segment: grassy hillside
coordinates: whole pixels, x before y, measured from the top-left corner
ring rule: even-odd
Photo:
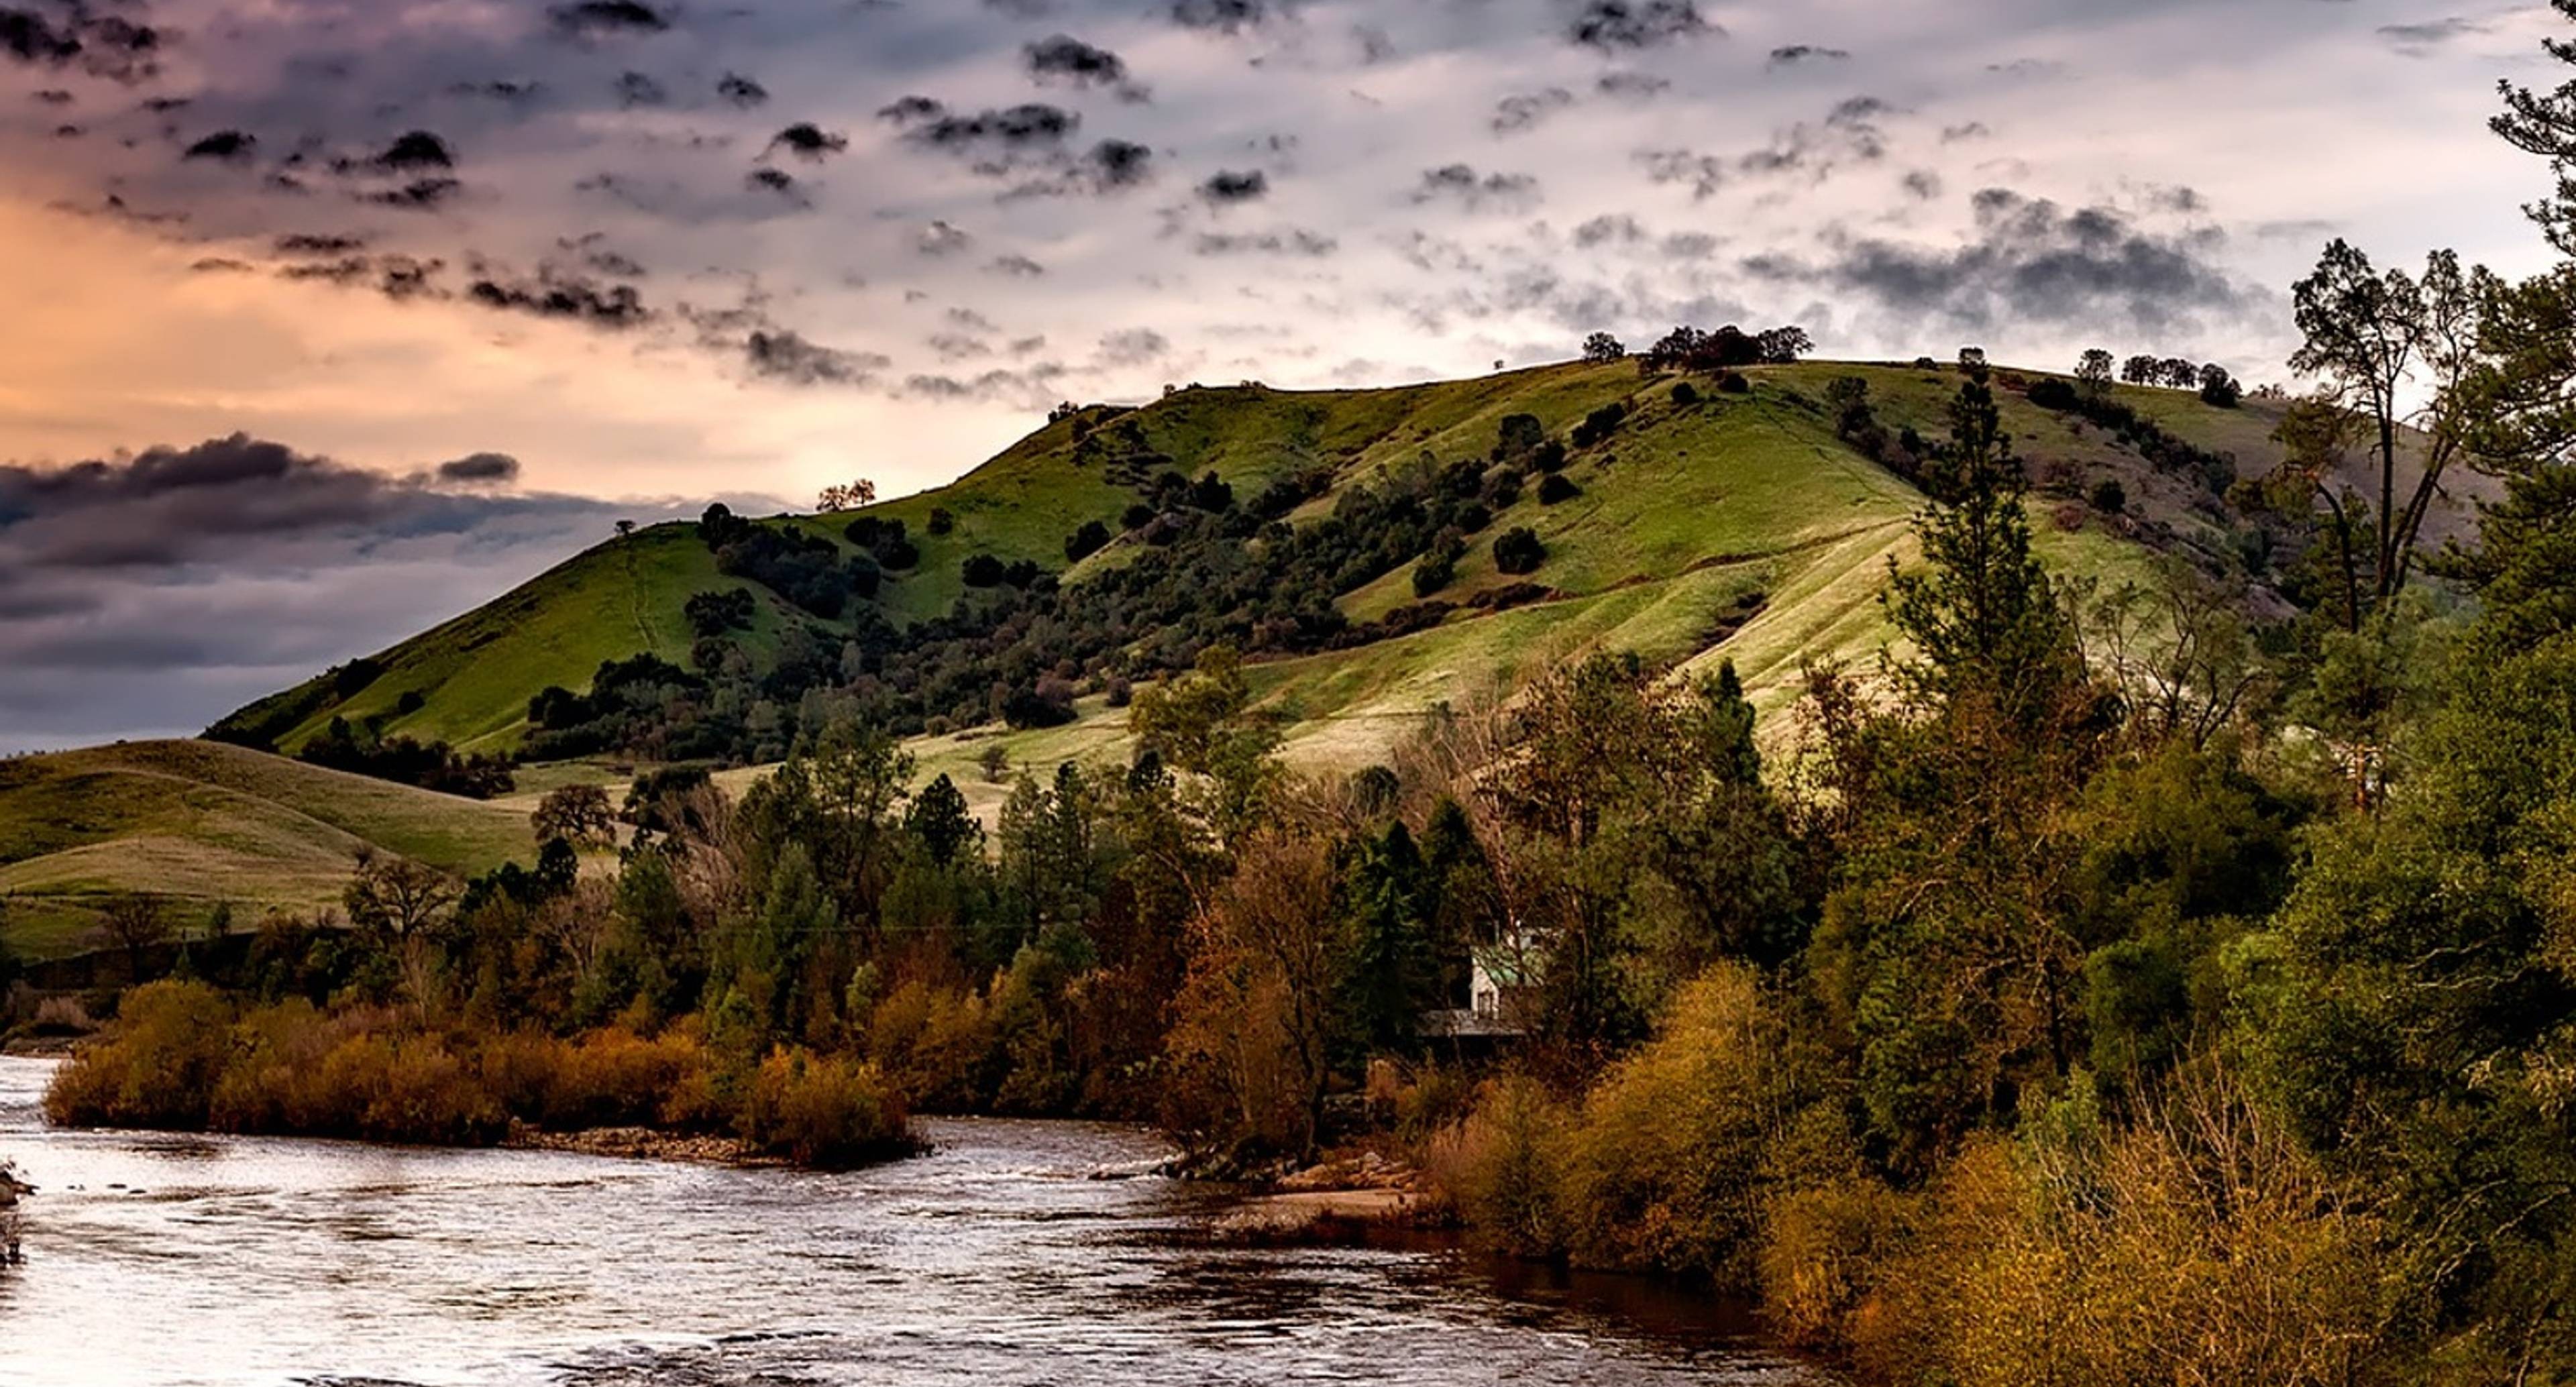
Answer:
[[[1802,652],[1864,651],[1880,637],[1870,597],[1918,496],[1835,438],[1824,388],[1838,374],[1866,378],[1882,422],[1939,437],[1956,374],[1902,366],[1814,363],[1752,370],[1753,393],[1674,405],[1670,377],[1645,377],[1629,362],[1555,365],[1468,380],[1377,390],[1284,393],[1255,386],[1184,390],[1119,418],[1162,468],[1194,477],[1215,470],[1244,498],[1277,478],[1328,468],[1337,490],[1307,503],[1298,518],[1328,514],[1340,489],[1426,455],[1443,462],[1488,452],[1505,415],[1530,413],[1555,437],[1600,405],[1624,400],[1633,415],[1607,446],[1582,453],[1568,473],[1584,494],[1550,507],[1525,494],[1471,550],[1446,601],[1505,586],[1483,539],[1515,524],[1535,527],[1552,551],[1538,574],[1553,600],[1502,614],[1461,609],[1439,629],[1372,647],[1286,662],[1263,677],[1279,698],[1319,724],[1383,722],[1482,679],[1510,680],[1570,650],[1605,642],[1681,659],[1741,625],[1728,645],[1762,694],[1779,690]],[[344,695],[324,676],[233,715],[224,728],[259,728],[290,752],[339,715],[468,750],[513,750],[524,736],[527,699],[548,684],[582,690],[601,661],[646,652],[685,666],[692,641],[680,608],[692,592],[743,585],[759,597],[758,621],[740,642],[756,661],[796,613],[759,584],[724,576],[687,525],[665,525],[601,544],[484,607],[380,653],[381,676]],[[916,568],[888,575],[876,603],[899,626],[946,613],[963,590],[962,561],[981,552],[1064,570],[1063,539],[1087,519],[1111,524],[1136,500],[1135,478],[1081,445],[1073,419],[1045,426],[950,486],[874,506],[866,514],[903,521],[922,555]],[[2033,407],[2010,388],[1997,392],[2024,456],[2083,483],[2116,476],[2163,543],[2223,554],[2227,541],[2210,502],[2078,420]],[[2213,410],[2185,393],[2123,387],[2119,395],[2188,440],[2238,455],[2241,472],[2268,468],[2273,407]],[[2051,535],[2052,556],[2083,572],[2130,563],[2136,550],[2099,532]],[[1351,619],[1369,621],[1413,600],[1408,568],[1341,598]],[[1065,575],[1075,583],[1136,553],[1125,538]],[[766,520],[835,540],[853,516]],[[1362,755],[1319,725],[1306,740]],[[948,533],[931,534],[934,510],[947,514]]]
[[[172,898],[174,921],[194,926],[220,901],[231,903],[240,924],[249,925],[267,906],[309,911],[335,903],[361,846],[396,853],[462,874],[481,873],[509,859],[530,860],[534,850],[523,809],[439,795],[211,742],[165,741],[120,744],[0,762],[0,896],[7,897],[11,942],[34,955],[72,951],[89,943],[101,897],[117,892],[148,892]]]

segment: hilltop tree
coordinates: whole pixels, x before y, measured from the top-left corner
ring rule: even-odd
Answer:
[[[817,510],[826,514],[857,509],[874,503],[877,497],[877,486],[871,479],[859,478],[852,482],[833,484],[825,487],[818,496]]]
[[[2079,386],[2088,395],[2095,398],[2106,398],[2112,391],[2114,366],[2112,354],[2105,349],[2096,348],[2083,351],[2074,373]]]
[[[1762,330],[1757,334],[1756,340],[1762,362],[1769,364],[1793,364],[1815,349],[1813,340],[1803,328],[1793,325]]]
[[[1609,333],[1596,331],[1588,336],[1583,345],[1583,361],[1595,364],[1606,364],[1624,359],[1627,353],[1623,343]]]
[[[2121,368],[2121,378],[2123,382],[2136,385],[2154,385],[2161,379],[2161,362],[2151,354],[2138,354],[2127,357]]]

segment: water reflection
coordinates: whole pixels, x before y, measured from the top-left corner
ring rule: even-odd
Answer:
[[[1754,1348],[1699,1295],[1647,1282],[1556,1277],[1518,1264],[1487,1264],[1416,1242],[1351,1249],[1240,1249],[1198,1237],[1213,1194],[1146,1174],[1163,1153],[1148,1135],[1107,1126],[959,1121],[929,1123],[938,1151],[922,1159],[852,1174],[741,1171],[537,1153],[397,1150],[342,1143],[45,1132],[34,1110],[45,1066],[0,1059],[0,1151],[41,1187],[24,1270],[0,1281],[0,1384],[679,1384],[683,1387],[813,1384],[1421,1383],[1787,1383],[1813,1380]]]

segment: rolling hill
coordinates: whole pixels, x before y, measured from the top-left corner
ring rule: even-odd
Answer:
[[[1459,564],[1446,619],[1429,631],[1263,666],[1261,685],[1310,729],[1298,740],[1338,762],[1365,756],[1374,737],[1345,735],[1486,679],[1507,681],[1574,648],[1609,643],[1676,660],[1712,646],[1720,630],[1758,696],[1783,689],[1801,654],[1865,652],[1881,638],[1873,600],[1886,558],[1902,553],[1915,490],[1837,438],[1825,388],[1838,375],[1867,379],[1881,422],[1937,438],[1958,377],[1948,370],[1817,362],[1749,370],[1751,393],[1673,404],[1674,381],[1625,363],[1555,365],[1469,380],[1376,390],[1288,392],[1253,386],[1184,389],[1118,419],[1156,469],[1221,476],[1238,497],[1322,468],[1331,486],[1295,511],[1298,522],[1330,514],[1342,492],[1422,456],[1444,461],[1487,454],[1506,415],[1530,414],[1554,437],[1606,404],[1625,404],[1630,420],[1604,445],[1579,451],[1566,472],[1582,495],[1551,506],[1526,493],[1479,538],[1525,523],[1547,544],[1543,602],[1500,611],[1471,604],[1515,585],[1480,541]],[[372,679],[352,689],[329,673],[237,712],[214,730],[294,752],[338,717],[469,751],[515,751],[528,737],[528,700],[548,685],[583,691],[602,662],[646,652],[685,667],[692,636],[680,609],[692,593],[742,586],[754,594],[757,615],[740,642],[757,665],[801,613],[769,587],[724,575],[689,525],[663,525],[594,548],[483,607],[371,657]],[[961,567],[974,554],[1033,561],[1073,584],[1132,558],[1141,543],[1133,534],[1068,567],[1063,541],[1087,520],[1118,530],[1139,470],[1089,455],[1078,420],[1057,419],[951,485],[848,514],[760,521],[859,553],[843,532],[860,515],[904,522],[920,561],[886,577],[873,605],[897,627],[940,617],[967,591]],[[2129,571],[2144,551],[2126,533],[2223,561],[2230,541],[2214,500],[2081,420],[2042,409],[2008,388],[1998,392],[2025,459],[2081,489],[2117,478],[2129,501],[2118,519],[2042,504],[2051,559],[2076,572]],[[2189,443],[2239,458],[2241,471],[2267,466],[2277,406],[2208,407],[2186,392],[2122,387],[2117,396]],[[1353,622],[1374,621],[1414,601],[1408,564],[1336,599]]]
[[[475,874],[534,853],[525,807],[437,794],[209,741],[157,741],[120,744],[0,761],[0,897],[6,897],[12,943],[33,955],[64,952],[83,946],[98,923],[98,904],[111,892],[148,892],[169,898],[174,922],[194,926],[223,901],[246,928],[268,907],[310,912],[336,903],[356,853],[364,846],[413,858],[461,874]]]
[[[977,619],[965,562],[978,555],[1051,573],[1070,595],[1153,558],[1163,521],[1130,524],[1154,484],[1218,474],[1236,499],[1285,495],[1278,514],[1228,544],[1278,544],[1276,522],[1306,530],[1408,477],[1483,468],[1510,416],[1529,415],[1552,441],[1613,405],[1623,417],[1570,448],[1552,504],[1532,485],[1495,505],[1428,602],[1416,595],[1414,552],[1316,598],[1344,625],[1332,640],[1256,654],[1249,671],[1264,704],[1283,719],[1291,764],[1347,772],[1380,760],[1435,704],[1517,684],[1590,649],[1625,649],[1674,665],[1734,660],[1758,706],[1776,712],[1792,699],[1803,659],[1865,658],[1888,639],[1878,602],[1890,561],[1907,562],[1919,491],[1839,435],[1831,383],[1858,376],[1885,431],[1940,438],[1960,377],[1947,367],[1819,362],[1752,368],[1740,394],[1642,372],[1630,362],[1568,364],[1392,389],[1314,392],[1192,387],[1131,411],[1096,406],[1048,424],[951,485],[846,514],[768,517],[755,525],[844,562],[862,553],[852,527],[901,521],[918,561],[888,566],[871,599],[828,621],[766,582],[724,570],[697,526],[665,524],[601,544],[472,612],[234,713],[211,734],[292,754],[338,720],[470,751],[518,752],[530,743],[530,699],[551,686],[583,694],[604,662],[649,655],[685,670],[697,637],[684,606],[695,593],[744,589],[750,614],[727,635],[753,701],[790,641],[859,630],[969,630]],[[40,950],[81,938],[99,892],[123,888],[305,908],[330,902],[362,842],[468,873],[530,851],[525,812],[543,787],[631,775],[631,749],[522,770],[516,798],[480,804],[320,769],[239,746],[159,742],[24,759],[0,767],[0,890],[17,896],[12,933]],[[2238,476],[2270,468],[2279,403],[2213,408],[2187,392],[2122,386],[2113,397],[2160,430],[2162,445],[2026,398],[2044,376],[1998,370],[1996,397],[2031,475],[2044,555],[2062,572],[2113,582],[2144,574],[2160,550],[2216,571],[2241,563],[2243,528],[2202,459],[2229,458]],[[1007,789],[980,764],[996,746],[1013,765],[1124,755],[1127,730],[1097,668],[1054,662],[1078,679],[1063,725],[1012,728],[987,717],[915,719],[920,775],[950,774],[987,816]],[[1491,539],[1519,525],[1537,533],[1546,555],[1534,573],[1501,572]],[[1066,536],[1096,520],[1109,543],[1068,564]],[[2429,527],[2435,540],[2466,522],[2453,503]],[[2120,484],[2116,508],[2093,498],[2104,481]],[[793,727],[792,696],[764,716]]]

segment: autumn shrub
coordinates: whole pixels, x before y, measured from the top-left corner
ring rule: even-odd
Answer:
[[[875,1006],[868,1019],[864,1054],[912,1107],[932,1111],[968,1111],[980,1105],[993,1087],[995,1036],[985,999],[975,992],[912,980],[899,985]]]
[[[708,1059],[694,1032],[674,1029],[648,1039],[625,1027],[609,1027],[570,1039],[523,1031],[492,1038],[481,1047],[480,1068],[485,1081],[512,1114],[543,1127],[566,1130],[619,1126],[705,1125],[682,1120]]]
[[[1764,1201],[1768,1144],[1793,1094],[1783,1032],[1750,968],[1729,964],[1712,969],[1683,988],[1665,1015],[1658,1036],[1612,1069],[1588,1094],[1565,1142],[1558,1200],[1569,1253],[1580,1263],[1601,1267],[1702,1271],[1734,1284],[1750,1284]]]
[[[220,992],[201,982],[172,980],[149,983],[126,994],[108,1040],[83,1048],[57,1072],[44,1100],[48,1118],[57,1124],[117,1127],[203,1128],[210,1098],[229,1059],[234,1007]]]
[[[741,1134],[758,1149],[805,1166],[839,1168],[904,1154],[915,1148],[900,1100],[875,1065],[844,1057],[783,1049],[772,1053],[762,1064],[743,1115]]]
[[[2017,1139],[1977,1137],[1930,1187],[1912,1245],[1884,1270],[1885,1307],[1852,1347],[1865,1370],[1888,1379],[1980,1387],[2053,1381],[2108,1384],[2261,1383],[2297,1387],[2415,1380],[2388,1335],[2385,1229],[2346,1198],[2277,1124],[2218,1083],[2195,1079],[2124,1126],[2079,1124],[2070,1136],[2041,1126]]]
[[[1488,1082],[1467,1118],[1433,1138],[1426,1153],[1425,1172],[1436,1195],[1447,1202],[1478,1241],[1496,1250],[1525,1255],[1550,1255],[1563,1246],[1555,1194],[1560,1146],[1571,1115],[1536,1079],[1514,1073]]]

